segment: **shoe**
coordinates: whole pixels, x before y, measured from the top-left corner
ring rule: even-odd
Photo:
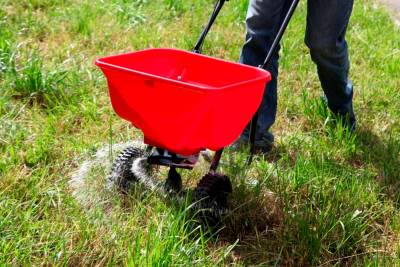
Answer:
[[[229,146],[227,147],[229,151],[234,152],[240,152],[238,151],[242,152],[247,149],[246,148],[247,144],[246,144],[238,138],[238,139]]]
[[[353,104],[351,103],[350,105],[349,112],[345,113],[346,114],[341,114],[339,110],[339,112],[334,112],[335,115],[338,120],[342,122],[343,129],[348,128],[351,134],[352,134],[356,131],[357,125],[357,123],[355,115],[353,108]]]
[[[248,144],[244,142],[239,138],[227,148],[232,152],[243,152],[247,150],[248,148]],[[270,152],[272,148],[272,145],[268,144],[262,145],[256,143],[255,146],[255,154],[264,155]]]

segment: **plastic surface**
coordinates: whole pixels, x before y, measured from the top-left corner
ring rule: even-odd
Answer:
[[[172,49],[151,49],[98,59],[94,64],[100,67],[107,78],[112,105],[115,111],[120,117],[129,121],[136,127],[143,131],[146,144],[186,156],[197,152],[202,148],[216,151],[233,143],[239,136],[258,108],[261,102],[265,85],[271,78],[269,72],[264,70],[184,51]]]

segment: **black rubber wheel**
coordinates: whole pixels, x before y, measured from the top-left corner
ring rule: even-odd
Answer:
[[[121,152],[114,161],[111,171],[109,174],[108,179],[111,183],[115,184],[121,191],[125,192],[134,188],[135,184],[139,182],[138,176],[137,178],[132,171],[132,164],[135,160],[139,158],[146,157],[147,155],[146,150],[134,147],[128,147]],[[149,166],[145,163],[141,163],[139,167],[141,167],[143,171],[147,174],[149,174],[150,170]]]
[[[212,226],[216,225],[220,222],[221,218],[227,214],[229,210],[229,205],[228,198],[232,191],[232,185],[230,179],[225,175],[215,172],[211,172],[202,177],[194,191],[194,200],[199,204],[195,205],[200,209],[201,216],[206,219],[208,224]]]

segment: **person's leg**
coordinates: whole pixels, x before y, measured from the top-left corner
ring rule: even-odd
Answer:
[[[328,105],[332,112],[338,115],[349,119],[348,125],[354,130],[356,123],[352,105],[353,91],[353,85],[348,78],[350,64],[349,59],[347,43],[345,37],[349,19],[353,8],[353,0],[308,0],[308,5],[307,24],[305,41],[310,50],[311,57],[317,67],[320,82],[327,100]]]
[[[290,0],[250,0],[249,7],[247,12],[246,23],[247,30],[245,43],[240,54],[239,62],[245,64],[257,67],[263,63],[269,51],[275,37],[292,1]],[[256,143],[256,148],[267,149],[270,147],[270,143],[274,141],[274,136],[268,131],[275,121],[277,102],[277,91],[278,61],[278,50],[274,56],[272,61],[268,69],[272,77],[271,81],[267,83],[259,112],[259,116],[257,124]],[[247,144],[249,137],[250,125],[247,125],[238,140],[242,143]]]

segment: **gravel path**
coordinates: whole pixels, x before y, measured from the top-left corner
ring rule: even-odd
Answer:
[[[396,22],[395,22],[399,27],[400,25],[400,0],[388,0],[387,2],[389,7],[396,11],[398,13]]]

